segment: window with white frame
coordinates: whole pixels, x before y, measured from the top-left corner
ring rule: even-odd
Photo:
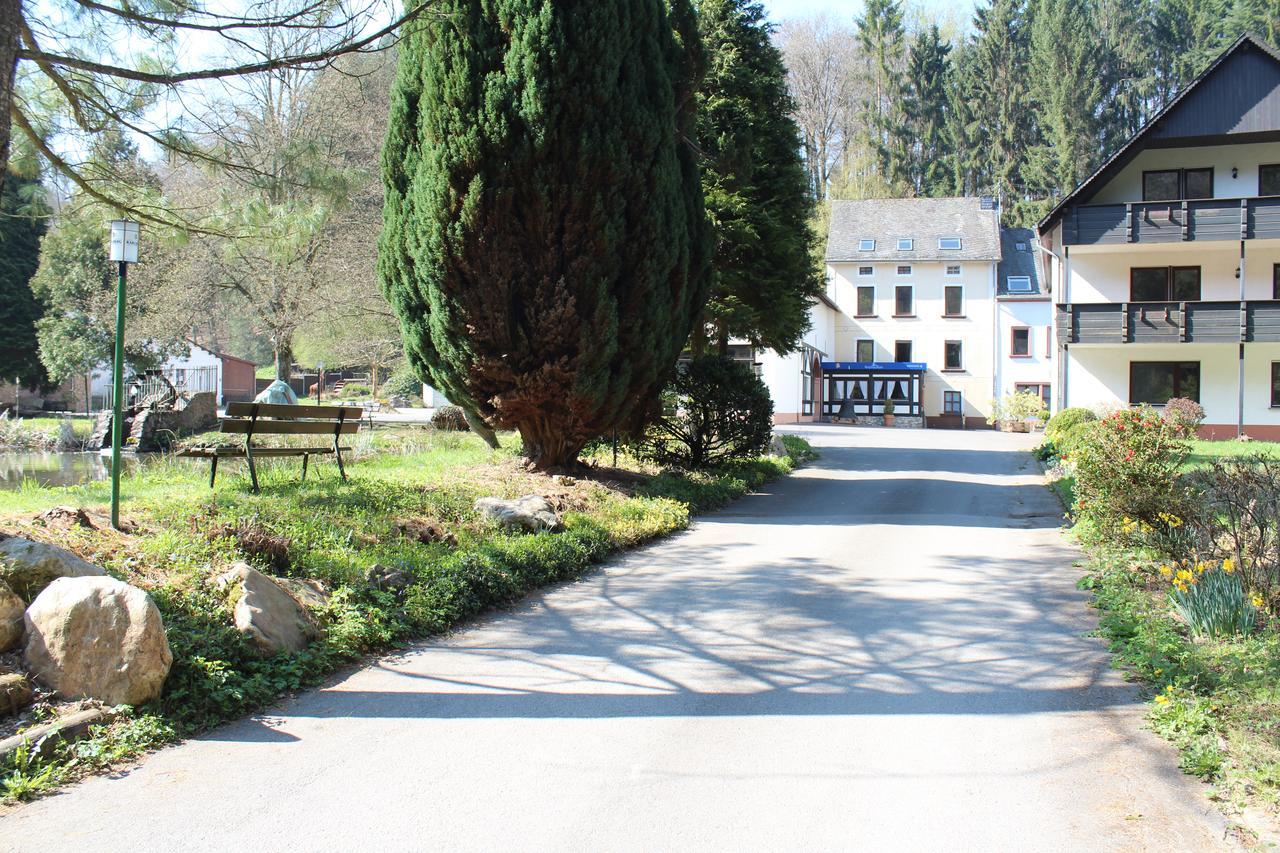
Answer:
[[[913,238],[899,238],[897,242],[897,247],[899,251],[911,251],[913,248],[914,242]]]
[[[896,269],[896,274],[900,276],[908,276],[912,275],[912,265],[898,265]]]
[[[868,277],[874,274],[874,266],[859,266],[857,274],[861,277]]]
[[[938,248],[941,250],[960,250],[962,247],[962,241],[960,237],[956,236],[950,237],[940,237],[938,241]]]
[[[957,264],[953,265],[947,265],[945,268],[945,275],[949,277],[956,277],[961,275],[961,266]]]
[[[1008,293],[1031,293],[1032,289],[1031,280],[1029,276],[1008,276],[1007,281]]]
[[[876,242],[874,239],[866,238],[859,239],[859,246],[858,250],[861,252],[869,252],[875,250]]]

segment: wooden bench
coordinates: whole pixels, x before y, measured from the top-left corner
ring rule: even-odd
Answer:
[[[255,458],[302,456],[302,480],[305,480],[310,455],[334,454],[341,477],[345,480],[345,471],[341,454],[352,449],[340,446],[340,437],[357,433],[364,411],[357,406],[287,405],[237,402],[228,404],[225,417],[220,419],[220,432],[245,435],[243,447],[195,448],[183,451],[178,455],[211,460],[210,488],[214,487],[219,458],[245,458],[248,463],[253,492],[259,492]],[[264,435],[303,435],[332,436],[332,443],[321,446],[305,446],[265,447],[254,444],[254,438]]]

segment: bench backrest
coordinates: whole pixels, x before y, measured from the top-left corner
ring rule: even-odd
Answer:
[[[360,407],[343,406],[294,405],[234,402],[226,406],[226,416],[220,422],[220,428],[223,433],[293,435],[348,435],[358,432],[360,419],[365,414]]]

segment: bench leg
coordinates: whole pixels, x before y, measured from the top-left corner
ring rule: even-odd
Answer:
[[[308,465],[309,455],[304,453],[302,456],[303,461],[302,464],[302,474],[301,481],[304,482],[306,477]]]
[[[246,456],[251,478],[252,490],[255,494],[259,492],[259,486],[254,459],[251,448],[246,444]]]
[[[334,451],[341,478],[345,481],[346,480],[345,471],[341,455],[341,449],[336,439],[334,445]]]
[[[218,459],[217,455],[214,455],[211,460],[210,488],[213,489],[215,481],[218,463]]]

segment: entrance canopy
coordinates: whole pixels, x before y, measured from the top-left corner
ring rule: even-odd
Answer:
[[[883,415],[885,400],[894,400],[895,415],[921,415],[922,383],[928,365],[918,362],[821,362],[822,374],[825,385],[822,412],[824,417],[852,418],[857,415]]]

